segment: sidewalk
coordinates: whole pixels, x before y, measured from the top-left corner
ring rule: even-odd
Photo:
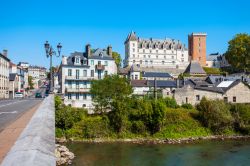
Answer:
[[[33,115],[36,111],[40,105],[41,104],[38,104],[26,112],[14,122],[5,128],[0,134],[0,163],[1,163],[6,155],[14,144],[17,139],[30,120]]]

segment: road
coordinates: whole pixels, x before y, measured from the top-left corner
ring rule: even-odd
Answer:
[[[45,90],[44,88],[40,88],[40,89],[34,91],[34,93],[28,98],[20,99],[16,99],[0,100],[0,132],[7,126],[13,122],[17,119],[27,111],[31,109],[33,107],[40,103],[44,99],[36,99],[35,97],[35,93],[38,92],[42,93],[43,97],[44,95]]]

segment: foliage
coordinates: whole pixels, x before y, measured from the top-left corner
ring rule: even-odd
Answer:
[[[28,83],[29,89],[34,89],[34,85],[32,76],[28,76]]]
[[[62,102],[61,97],[59,96],[55,96],[55,109],[57,110],[61,108],[63,103]]]
[[[187,109],[193,109],[195,108],[191,105],[193,104],[187,103],[183,104],[182,103],[181,107]]]
[[[189,77],[192,76],[188,73],[181,73],[178,75],[178,79],[184,79],[185,77]]]
[[[174,98],[167,97],[163,99],[163,103],[164,101],[166,105],[166,107],[173,108],[178,108],[179,106]]]
[[[96,111],[99,112],[103,112],[105,108],[106,109],[110,109],[112,105],[112,102],[116,102],[117,101],[121,102],[125,102],[128,97],[132,92],[132,88],[128,81],[127,82],[126,78],[122,78],[117,75],[113,75],[111,76],[106,76],[104,79],[100,80],[94,80],[92,83],[91,89],[90,92],[93,96],[93,100],[97,103]]]
[[[189,137],[202,136],[206,136],[211,134],[210,130],[202,126],[199,121],[193,117],[198,115],[198,111],[194,110],[190,111],[185,110],[187,109],[180,108],[176,108],[178,109],[167,109],[165,117],[165,121],[164,126],[161,131],[155,134],[154,137],[159,138],[176,138]]]
[[[113,57],[117,66],[117,67],[121,67],[121,61],[122,61],[121,57],[119,53],[113,51],[112,53],[112,57]]]
[[[250,69],[250,35],[244,33],[242,34],[238,34],[231,40],[227,43],[229,44],[227,52],[225,54],[228,61],[234,68],[241,69],[245,71],[249,71]]]
[[[85,114],[86,114],[86,111],[87,110],[74,108],[67,106],[56,110],[55,113],[55,123],[56,127],[60,128],[64,130],[66,130],[72,128],[75,123],[82,120]]]
[[[213,68],[207,67],[203,67],[204,71],[208,74],[212,74],[219,75],[224,73],[222,72],[221,72],[219,68]]]
[[[233,104],[235,105],[231,105],[231,109],[229,110],[232,112],[234,119],[235,117],[235,121],[234,125],[235,129],[245,134],[250,134],[250,105],[242,104]]]
[[[210,128],[213,132],[218,133],[224,133],[222,132],[232,128],[233,120],[233,118],[229,110],[229,108],[227,104],[223,101],[217,100],[207,100],[206,98],[202,98],[201,102],[197,105],[197,108],[200,112],[200,119],[204,126]]]

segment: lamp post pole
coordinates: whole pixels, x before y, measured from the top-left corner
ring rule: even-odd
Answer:
[[[52,63],[52,56],[55,55],[57,57],[59,57],[61,52],[62,45],[59,43],[57,46],[58,56],[52,47],[48,42],[47,40],[46,43],[44,45],[46,53],[47,58],[50,58],[50,76],[49,80],[50,84],[50,93],[53,93],[53,87],[52,89],[53,84],[52,80],[53,81],[52,77],[53,78]]]

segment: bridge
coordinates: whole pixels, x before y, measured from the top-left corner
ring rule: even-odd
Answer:
[[[9,150],[7,154],[4,155],[1,162],[1,157],[0,160],[1,166],[49,166],[56,166],[55,149],[55,115],[54,98],[54,94],[47,97],[36,106],[33,111],[26,112],[17,119],[15,121],[13,124],[7,124],[13,127],[0,128],[0,151],[5,149],[3,147]],[[17,138],[14,144],[10,146],[10,150],[6,145],[11,141],[8,138],[8,134],[13,136],[13,132]],[[16,110],[12,111],[1,111],[0,107],[0,115],[14,114],[12,115],[20,113]],[[26,104],[31,104],[31,101],[28,102],[24,100],[20,100],[19,102],[23,102],[23,106],[27,102]],[[22,124],[26,119],[27,123],[28,124]],[[6,103],[2,107],[8,106],[8,103]],[[18,132],[21,127],[22,131]],[[30,120],[27,119],[30,115]],[[18,110],[22,110],[20,107]]]

